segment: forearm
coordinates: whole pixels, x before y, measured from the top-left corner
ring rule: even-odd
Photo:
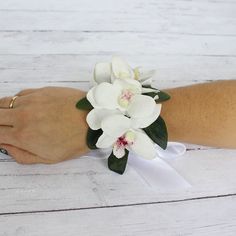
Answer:
[[[170,94],[171,99],[164,103],[162,107],[162,116],[165,120],[167,125],[170,141],[179,141],[210,146],[230,148],[236,148],[236,80],[232,80],[230,81],[221,81],[196,85],[164,90]]]

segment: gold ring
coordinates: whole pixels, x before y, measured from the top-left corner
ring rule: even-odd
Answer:
[[[14,103],[16,99],[18,96],[14,96],[11,100],[10,105],[9,103],[9,107],[10,109],[14,108],[13,105],[14,107]]]

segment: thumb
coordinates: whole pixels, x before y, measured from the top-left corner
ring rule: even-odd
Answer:
[[[35,154],[32,153],[14,146],[7,144],[0,144],[0,148],[2,148],[6,150],[9,156],[13,157],[15,159],[17,163],[24,164],[29,164],[44,163],[48,164],[51,163],[51,162],[41,158]]]

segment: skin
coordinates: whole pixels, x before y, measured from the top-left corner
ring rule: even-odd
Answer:
[[[171,96],[171,99],[163,104],[161,114],[167,125],[170,140],[215,147],[228,148],[236,148],[236,80],[231,80],[227,81],[220,81],[194,85],[192,86],[182,87],[166,90]]]
[[[86,118],[87,112],[79,110],[75,107],[76,102],[82,98],[85,97],[86,93],[77,89],[58,87],[44,87],[46,88],[24,90],[17,94],[19,96],[15,101],[13,109],[8,109],[11,97],[7,97],[0,99],[0,147],[5,148],[12,157],[19,163],[25,164],[42,163],[55,163],[74,158],[80,156],[89,151],[85,141],[88,127],[86,123]]]
[[[58,87],[46,87],[44,88],[24,90],[17,94],[19,96],[15,101],[13,110],[8,108],[12,97],[5,97],[0,100],[0,147],[5,148],[8,152],[18,163],[27,164],[41,163],[50,164],[59,162],[74,158],[82,155],[89,151],[85,141],[88,127],[86,123],[86,118],[87,112],[79,110],[75,107],[76,102],[86,95],[86,93],[77,89]],[[170,141],[178,141],[225,148],[236,148],[236,80],[208,83],[165,90],[171,95],[171,99],[163,103],[161,115],[167,124]]]

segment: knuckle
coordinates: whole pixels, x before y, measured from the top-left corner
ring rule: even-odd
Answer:
[[[24,89],[22,90],[15,95],[19,96],[25,94],[28,90],[29,89]]]
[[[17,93],[16,95],[18,96],[22,96],[33,93],[33,92],[38,90],[39,89],[29,88],[28,89],[24,89]]]

